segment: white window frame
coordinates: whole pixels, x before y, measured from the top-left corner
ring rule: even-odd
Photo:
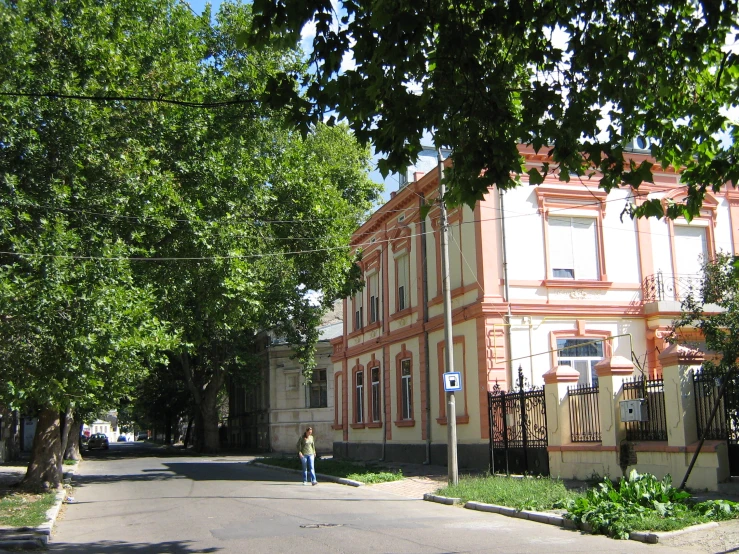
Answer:
[[[369,368],[371,380],[371,415],[372,422],[381,422],[382,407],[381,400],[380,375],[380,366],[373,366],[375,367]],[[376,373],[377,380],[375,378],[375,371]]]
[[[363,293],[360,291],[355,295],[353,303],[354,313],[354,332],[362,329],[364,325],[363,324],[364,313],[363,312]]]
[[[601,353],[590,356],[576,356],[574,349],[561,350],[560,341],[577,341],[580,343],[592,343],[597,340],[597,337],[590,338],[586,337],[557,337],[557,365],[567,365],[577,370],[580,374],[580,378],[578,384],[590,386],[596,386],[598,383],[598,378],[595,372],[595,365],[603,359],[603,342],[597,342],[591,345]],[[584,367],[586,363],[588,372],[583,372]]]
[[[364,423],[363,413],[364,395],[364,371],[360,370],[355,373],[355,423],[359,424]]]
[[[565,214],[549,215],[547,220],[548,230],[549,250],[551,274],[551,279],[596,281],[601,279],[600,263],[598,217]],[[592,245],[588,245],[592,250],[593,258],[585,264],[582,257],[578,257],[578,241],[582,240],[587,236],[589,244],[592,238]],[[555,250],[569,248],[572,267],[557,267],[559,260],[555,259]],[[569,244],[559,244],[554,227],[568,227],[569,231]],[[580,235],[575,235],[579,221],[582,226],[586,220],[588,229],[592,229],[592,236],[586,235],[583,230]],[[566,220],[570,222],[568,226],[560,224]]]
[[[400,393],[401,397],[401,420],[413,420],[413,406],[412,375],[411,358],[407,358],[400,361],[400,366],[401,376],[400,381],[401,389]]]
[[[379,285],[379,273],[375,272],[368,276],[368,290],[370,307],[369,314],[369,319],[368,323],[371,324],[380,321]]]
[[[410,307],[410,256],[408,252],[405,252],[395,258],[397,271],[396,272],[397,303],[396,310],[398,312],[402,311]]]

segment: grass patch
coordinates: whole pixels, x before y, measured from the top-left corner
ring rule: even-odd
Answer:
[[[662,532],[678,530],[690,526],[713,521],[709,518],[692,512],[685,512],[676,517],[663,517],[654,511],[643,515],[634,521],[633,530],[638,531],[651,531]]]
[[[0,499],[0,526],[15,527],[34,527],[46,522],[46,513],[53,505],[55,501],[56,493],[50,493],[37,494],[17,493],[11,493]]]
[[[70,465],[75,465],[77,462],[77,460],[76,460],[67,459],[63,460],[63,465],[72,466]]]
[[[552,509],[556,503],[565,500],[578,498],[581,494],[577,492],[568,490],[560,480],[548,478],[515,478],[503,476],[488,476],[480,477],[469,476],[460,478],[458,485],[445,487],[439,490],[440,495],[462,499],[463,502],[474,501],[511,507],[516,509],[547,510]]]
[[[373,484],[399,480],[403,478],[403,473],[399,470],[396,472],[389,472],[382,468],[372,465],[362,465],[344,461],[332,460],[317,460],[315,469],[317,473],[321,473],[337,477],[346,478],[368,484]],[[302,470],[302,466],[298,457],[293,458],[260,458],[253,460],[256,462],[286,468]]]

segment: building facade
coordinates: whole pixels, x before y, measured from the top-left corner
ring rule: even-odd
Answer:
[[[332,349],[330,341],[342,334],[341,303],[323,317],[319,330],[319,339],[316,346],[316,367],[313,371],[309,382],[305,379],[302,366],[294,358],[295,352],[285,341],[266,332],[260,337],[258,356],[260,361],[259,378],[253,383],[245,385],[232,381],[229,385],[229,412],[228,429],[230,446],[272,452],[295,453],[297,440],[306,427],[312,426],[319,454],[331,452],[333,443],[332,432],[334,408]]]
[[[526,183],[504,194],[494,189],[472,209],[466,206],[449,211],[449,253],[453,318],[454,370],[462,373],[463,389],[456,396],[460,467],[487,467],[489,430],[487,396],[496,385],[508,390],[520,366],[529,385],[544,385],[543,375],[555,366],[569,365],[579,372],[579,384],[595,384],[595,364],[606,356],[621,356],[634,361],[636,371],[652,376],[661,375],[660,356],[672,320],[680,311],[681,297],[695,284],[702,262],[720,251],[735,253],[739,234],[739,194],[733,189],[707,195],[700,215],[692,220],[631,219],[623,210],[630,204],[658,198],[664,204],[681,201],[686,194],[675,171],[654,165],[654,183],[644,183],[637,191],[625,186],[605,193],[595,179],[564,183],[550,176],[538,187]],[[334,369],[334,454],[350,458],[446,463],[446,413],[441,374],[445,371],[439,225],[437,170],[416,176],[353,234],[352,247],[363,252],[361,265],[366,285],[361,293],[344,301],[344,334],[332,341]],[[524,147],[520,150],[529,170],[551,160]],[[635,151],[629,155],[638,163],[649,155]],[[420,218],[424,204],[432,206],[425,219]]]

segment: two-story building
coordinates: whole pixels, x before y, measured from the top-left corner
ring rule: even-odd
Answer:
[[[675,170],[654,165],[654,181],[635,190],[625,186],[607,193],[599,188],[597,179],[562,182],[550,176],[538,187],[529,184],[524,173],[520,187],[504,193],[494,189],[472,209],[466,206],[450,211],[449,259],[453,316],[454,370],[462,373],[463,387],[456,399],[460,467],[487,467],[489,430],[488,392],[497,385],[508,390],[520,366],[530,385],[543,385],[543,374],[557,365],[568,365],[579,371],[582,385],[598,380],[593,367],[603,356],[618,355],[633,361],[638,370],[653,376],[661,373],[658,357],[673,318],[680,311],[680,298],[695,281],[703,260],[721,250],[735,253],[739,239],[739,195],[734,188],[706,196],[700,215],[692,220],[631,219],[623,210],[630,204],[658,197],[664,204],[681,201],[686,193]],[[364,291],[344,301],[344,334],[332,341],[334,369],[334,454],[347,458],[446,463],[447,420],[441,375],[445,370],[439,225],[438,170],[418,173],[353,234],[352,247],[363,252],[361,266],[365,281]],[[528,170],[551,160],[529,148],[520,148]],[[638,162],[648,157],[649,152],[635,150],[628,155]],[[425,219],[419,217],[424,204],[433,206]]]

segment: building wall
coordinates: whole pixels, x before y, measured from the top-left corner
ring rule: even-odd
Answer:
[[[334,381],[333,376],[333,367],[330,361],[331,346],[326,342],[319,342],[316,349],[317,370],[326,370],[327,398],[327,406],[322,408],[310,408],[310,403],[306,396],[306,382],[300,365],[290,357],[294,355],[293,350],[286,346],[277,346],[270,351],[270,395],[269,426],[270,448],[273,452],[296,453],[296,443],[306,427],[312,426],[319,454],[332,451],[332,427],[334,415],[333,398]]]
[[[528,386],[542,386],[544,373],[564,361],[557,351],[558,338],[599,343],[604,355],[617,355],[636,362],[635,371],[659,376],[661,369],[657,354],[664,349],[668,326],[681,307],[679,302],[648,301],[643,292],[659,273],[672,280],[677,267],[687,267],[677,236],[685,227],[705,230],[708,256],[722,250],[731,251],[739,241],[739,194],[731,190],[708,196],[702,212],[694,221],[632,220],[626,212],[629,205],[653,199],[680,202],[685,193],[675,172],[655,165],[654,183],[643,183],[637,191],[624,186],[607,193],[597,188],[597,180],[562,182],[550,176],[539,186],[530,186],[524,173],[521,186],[501,194],[494,189],[472,209],[466,206],[449,210],[449,254],[453,318],[454,370],[463,373],[463,391],[456,394],[461,467],[487,467],[487,393],[496,386],[508,391],[520,365]],[[379,275],[380,319],[370,322],[366,308],[362,313],[362,325],[356,327],[357,306],[369,306],[368,290],[358,298],[345,300],[345,335],[332,341],[337,388],[334,392],[334,452],[338,456],[444,462],[446,441],[445,402],[440,375],[443,371],[443,314],[438,207],[434,205],[438,183],[437,171],[430,172],[400,190],[353,235],[352,246],[363,251],[361,266],[368,283],[372,275]],[[378,364],[383,370],[383,416],[380,422],[358,422],[356,416],[356,373]],[[400,358],[412,359],[413,418],[399,420]],[[398,311],[398,259],[408,255],[410,288],[408,307]],[[538,167],[546,159],[522,147],[528,167]],[[422,204],[433,205],[423,222],[419,216]],[[646,155],[631,155],[638,164]],[[556,267],[570,262],[571,268]]]

